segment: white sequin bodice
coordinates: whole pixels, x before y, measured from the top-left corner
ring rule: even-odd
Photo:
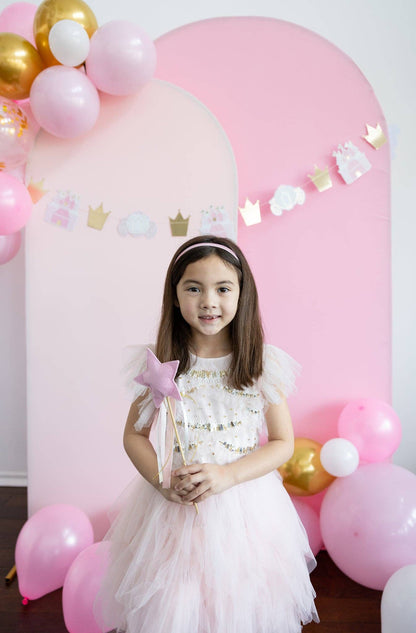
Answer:
[[[192,356],[192,365],[188,372],[176,379],[183,401],[176,404],[176,416],[181,441],[185,449],[185,455],[188,463],[199,462],[214,462],[220,464],[228,463],[256,449],[264,420],[265,400],[257,384],[243,390],[236,390],[227,385],[228,370],[231,359],[231,355],[221,358],[208,359]],[[181,462],[179,448],[175,445],[173,465],[180,466]]]

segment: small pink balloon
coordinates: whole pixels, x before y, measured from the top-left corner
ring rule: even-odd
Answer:
[[[115,20],[102,25],[93,35],[90,42],[90,51],[86,61],[86,72],[90,79],[99,90],[114,95],[126,95],[134,93],[144,85],[153,77],[156,67],[156,50],[153,41],[140,27],[127,21]]]
[[[30,100],[32,112],[39,125],[51,134],[61,138],[72,138],[82,135],[92,129],[99,115],[100,103],[98,92],[92,83],[83,72],[74,68],[62,66],[51,66],[40,73],[33,82],[30,93]]]
[[[320,527],[320,523],[318,513],[306,502],[296,498],[292,498],[292,501],[307,533],[310,547],[315,557],[322,548],[323,542]]]
[[[15,177],[7,173],[0,171],[0,235],[8,235],[18,232],[27,222],[30,216],[33,205],[30,195],[26,187]]]
[[[360,467],[352,474],[347,477],[335,480],[327,491],[322,503],[320,515],[321,532],[325,547],[334,562],[344,573],[355,581],[367,587],[382,590],[390,576],[403,566],[416,563],[416,475],[406,469],[390,463],[372,463]]]
[[[36,46],[35,43],[33,31],[33,25],[34,17],[38,7],[33,4],[25,2],[18,2],[8,5],[0,14],[0,32],[6,32],[15,33],[22,36],[34,46]]]
[[[81,551],[93,543],[93,528],[86,514],[80,509],[70,505],[58,504],[44,507],[30,517],[21,530],[16,543],[15,558],[20,592],[23,597],[30,599],[36,599],[63,586],[65,577],[72,563]]]
[[[21,232],[17,232],[7,235],[0,235],[0,266],[12,260],[19,250],[21,245]]]
[[[101,583],[108,566],[110,544],[107,540],[91,545],[81,552],[73,562],[67,574],[63,587],[62,597],[64,621],[69,633],[103,633],[104,629],[98,624],[94,615],[94,606]],[[118,622],[114,622],[106,631],[116,628]]]
[[[401,425],[399,418],[391,406],[385,402],[375,399],[355,399],[348,403],[342,411],[338,421],[338,432],[339,436],[348,440],[354,444],[358,451],[361,460],[368,462],[376,462],[388,459],[396,450],[400,443],[402,434]]]

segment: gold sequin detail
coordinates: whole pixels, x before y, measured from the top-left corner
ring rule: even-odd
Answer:
[[[232,420],[227,423],[221,423],[203,422],[199,423],[197,422],[188,424],[188,428],[192,430],[205,430],[211,432],[228,430],[235,427],[242,425],[242,420]],[[184,426],[183,420],[175,420],[179,426]]]
[[[228,450],[232,452],[244,455],[252,452],[257,448],[258,444],[256,442],[254,445],[246,447],[237,447],[229,443],[225,442],[218,442],[221,444]]]

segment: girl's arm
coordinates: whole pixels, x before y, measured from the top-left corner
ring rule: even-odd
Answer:
[[[213,494],[217,494],[235,485],[264,475],[274,470],[283,464],[292,456],[294,449],[294,434],[290,414],[286,401],[283,397],[280,403],[270,405],[265,416],[268,430],[269,442],[257,450],[231,463],[225,465],[209,464],[196,464],[178,469],[172,474],[180,477],[180,481],[176,484],[175,488],[180,494],[190,483],[196,487],[186,495],[183,500],[200,502]]]
[[[146,480],[161,492],[162,495],[169,500],[187,505],[191,504],[183,497],[194,487],[186,486],[180,491],[177,491],[172,488],[163,488],[158,479],[158,466],[156,453],[149,439],[150,427],[146,427],[138,431],[133,427],[139,416],[140,406],[145,396],[140,396],[131,405],[125,426],[123,440],[124,447],[127,454],[137,470]],[[179,478],[172,478],[172,485],[179,483]]]

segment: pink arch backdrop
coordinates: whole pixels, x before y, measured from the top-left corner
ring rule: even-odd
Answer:
[[[325,39],[297,25],[269,18],[213,18],[188,25],[162,36],[157,42],[158,61],[157,76],[181,86],[193,94],[211,110],[224,128],[234,150],[239,181],[239,203],[243,206],[247,196],[253,203],[260,199],[262,222],[250,227],[239,221],[239,242],[249,258],[258,284],[267,339],[287,350],[304,366],[298,393],[290,402],[297,434],[323,442],[336,435],[336,424],[339,413],[348,400],[359,397],[371,397],[391,401],[390,311],[390,158],[387,144],[377,151],[362,138],[366,131],[366,124],[387,126],[371,86],[351,59]],[[348,186],[337,172],[332,152],[349,140],[371,161],[372,169]],[[306,195],[305,203],[278,217],[272,214],[267,203],[279,185],[302,186]],[[330,167],[333,187],[320,193],[308,177],[314,170],[314,164]]]

